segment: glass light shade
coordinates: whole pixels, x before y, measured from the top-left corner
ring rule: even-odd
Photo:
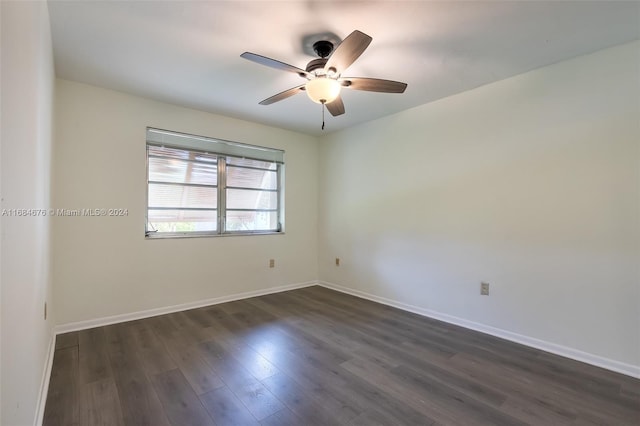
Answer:
[[[305,87],[307,94],[312,101],[316,103],[330,103],[336,99],[340,93],[341,85],[337,80],[324,77],[317,77],[307,82]]]

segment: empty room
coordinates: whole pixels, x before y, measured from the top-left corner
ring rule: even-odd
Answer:
[[[1,426],[62,425],[263,425],[640,425],[640,1],[222,1],[0,0],[1,85],[0,126],[0,422]]]

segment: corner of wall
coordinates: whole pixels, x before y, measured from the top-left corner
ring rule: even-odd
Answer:
[[[0,220],[0,280],[1,284],[0,311],[2,328],[0,347],[0,391],[2,395],[0,424],[31,424],[38,422],[39,411],[43,407],[42,394],[46,392],[54,338],[52,317],[43,318],[45,301],[50,314],[53,309],[50,296],[52,292],[50,220],[45,213],[50,205],[51,157],[53,133],[54,70],[51,33],[47,2],[0,2],[2,103],[1,108],[0,182],[2,195],[2,208],[10,211],[27,211],[29,214],[8,214]]]

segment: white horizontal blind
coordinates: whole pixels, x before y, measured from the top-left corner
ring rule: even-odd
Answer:
[[[219,143],[213,139],[153,129],[147,129],[148,200],[146,236],[150,237],[214,235],[240,233],[282,232],[284,219],[283,192],[284,151],[227,142]],[[228,147],[233,147],[233,153],[246,155],[231,155]],[[207,145],[207,140],[216,142]]]
[[[163,233],[190,232],[217,232],[218,216],[217,211],[218,199],[218,159],[216,155],[207,154],[181,149],[151,145],[147,145],[148,173],[148,223],[151,227],[147,231]]]
[[[230,157],[226,158],[226,183],[225,187],[226,207],[226,229],[230,231],[263,230],[278,229],[278,167],[276,163],[254,160],[241,159]]]
[[[147,128],[147,143],[199,151],[217,153],[215,154],[223,155],[282,163],[284,162],[284,151],[280,150],[239,143],[206,137],[187,134],[152,128]]]

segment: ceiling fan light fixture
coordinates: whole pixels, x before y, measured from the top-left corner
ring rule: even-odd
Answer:
[[[359,30],[355,30],[342,41],[322,36],[319,41],[314,37],[305,39],[305,46],[312,46],[315,53],[319,58],[313,59],[302,69],[268,57],[245,51],[240,57],[268,67],[296,74],[306,79],[305,83],[279,93],[261,101],[259,105],[270,105],[305,91],[311,100],[322,105],[323,125],[324,129],[324,115],[325,109],[334,117],[339,116],[345,113],[343,101],[340,95],[342,87],[354,90],[388,93],[403,93],[408,84],[395,81],[372,78],[355,77],[345,78],[341,76],[344,72],[367,48],[373,39]]]
[[[325,77],[317,77],[308,81],[305,86],[306,92],[308,96],[313,102],[321,104],[333,102],[340,94],[341,85],[337,80]]]

